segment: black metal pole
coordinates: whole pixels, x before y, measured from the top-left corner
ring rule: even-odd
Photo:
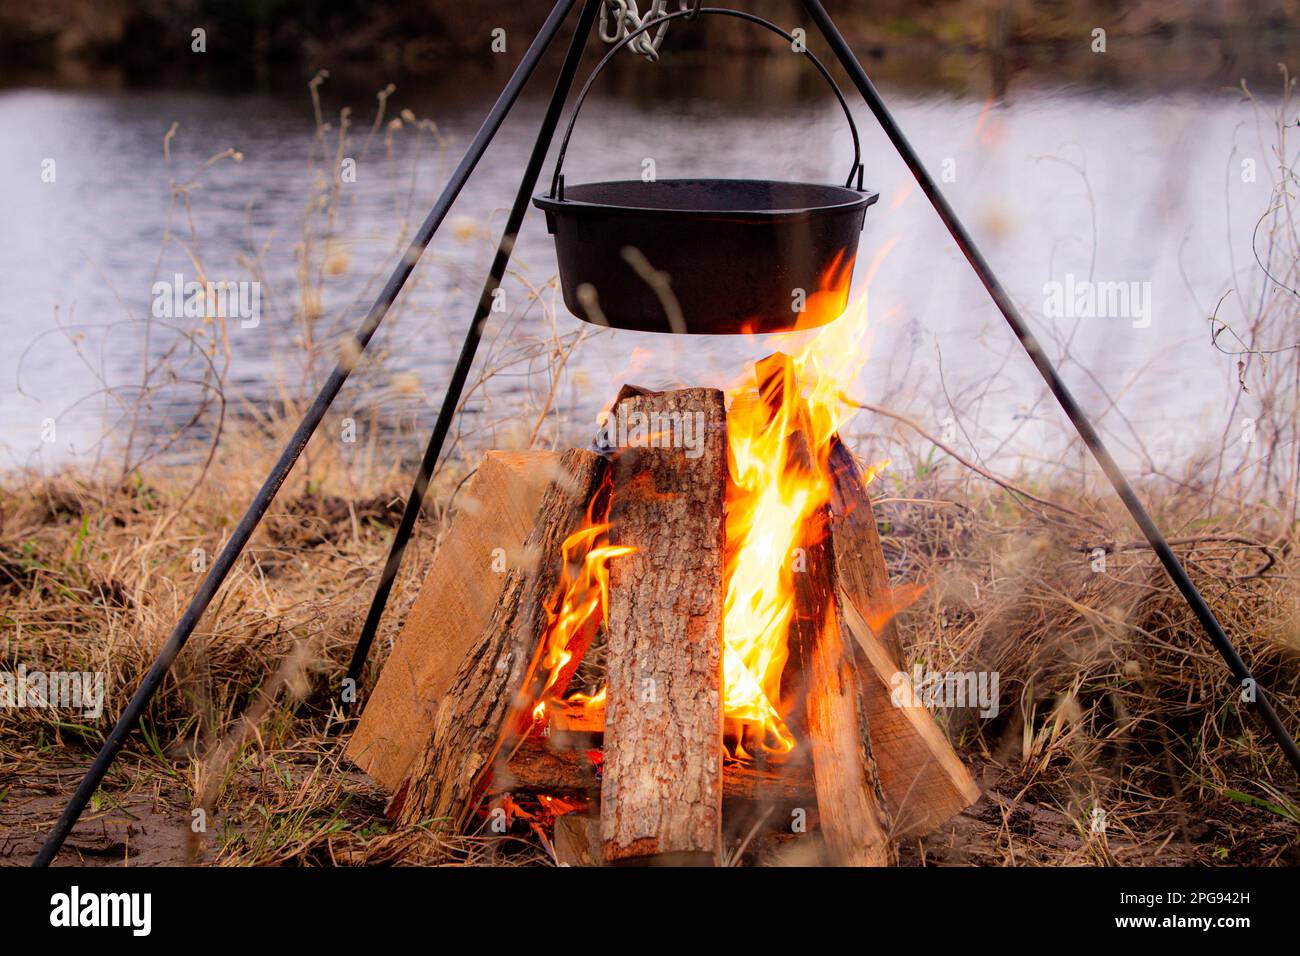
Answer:
[[[868,105],[870,109],[979,278],[1053,394],[1105,474],[1232,673],[1239,682],[1252,681],[1255,688],[1255,705],[1264,723],[1294,769],[1300,774],[1300,751],[1211,610],[1102,441],[1101,438],[1056,371],[1030,329],[886,107],[876,88],[819,0],[801,1]]]
[[[503,232],[491,267],[446,391],[442,405],[405,506],[347,672],[354,693],[359,689],[362,672],[403,558],[406,546],[416,523],[428,485],[439,458],[476,354],[495,294],[506,271],[516,240],[569,93],[591,30],[603,0],[586,0],[577,26]],[[352,701],[344,700],[343,713],[350,713]]]
[[[173,630],[33,861],[34,866],[49,866],[102,780],[120,749],[242,551],[303,450],[421,256],[577,0],[558,0],[487,116],[471,144],[353,338],[354,347],[335,367]]]

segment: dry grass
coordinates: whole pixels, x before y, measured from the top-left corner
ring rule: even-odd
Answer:
[[[983,720],[970,708],[947,713],[948,731],[968,760],[1015,806],[1045,807],[1061,813],[1083,840],[1036,849],[1030,833],[1016,833],[1004,819],[994,847],[965,848],[996,862],[1064,861],[1086,863],[1185,861],[1263,864],[1300,861],[1296,825],[1300,820],[1295,775],[1263,728],[1247,712],[1235,682],[1150,550],[1133,541],[1128,522],[1107,500],[1074,495],[1067,503],[1085,518],[1013,504],[1004,493],[961,493],[945,478],[932,475],[907,488],[907,496],[927,502],[882,504],[887,556],[898,577],[933,582],[927,593],[898,618],[911,663],[938,672],[996,671],[1000,679],[1000,713]],[[1300,732],[1300,631],[1295,584],[1295,530],[1282,524],[1270,534],[1243,515],[1196,521],[1196,532],[1178,539],[1176,550],[1293,733]],[[1195,502],[1157,498],[1159,523],[1176,527]],[[1095,809],[1105,812],[1105,834],[1091,832]],[[1116,839],[1125,845],[1122,857],[1112,851]]]
[[[129,831],[145,812],[155,832],[136,839],[137,853],[156,849],[158,859],[235,863],[417,862],[454,855],[469,860],[500,852],[479,840],[421,832],[387,834],[381,794],[343,763],[338,710],[339,686],[400,509],[406,476],[397,461],[359,481],[336,444],[323,441],[313,451],[310,471],[290,480],[146,713],[141,726],[69,844],[84,849],[97,840],[106,820]],[[45,708],[0,708],[0,851],[11,863],[24,862],[36,828],[43,830],[140,681],[202,576],[194,561],[200,548],[210,561],[247,503],[287,428],[226,436],[227,450],[208,470],[197,494],[189,495],[201,465],[158,466],[138,481],[114,487],[74,477],[12,477],[0,494],[0,666],[12,673],[20,663],[47,671],[100,671],[106,675],[106,706],[101,720]],[[439,472],[367,674],[372,682],[432,556],[443,513],[465,471],[454,463]],[[205,833],[192,833],[195,807],[207,814]],[[112,851],[124,839],[115,835],[106,845]]]
[[[929,581],[932,586],[899,619],[910,662],[934,671],[998,671],[1003,708],[989,721],[961,709],[944,714],[951,736],[994,794],[973,818],[903,852],[906,861],[1002,863],[1296,863],[1300,807],[1294,781],[1273,744],[1240,706],[1237,688],[1149,554],[1131,543],[1125,522],[1102,500],[1076,495],[1068,503],[1081,517],[1021,504],[994,485],[973,485],[953,467],[879,479],[879,517],[894,581]],[[111,855],[125,839],[108,832],[135,820],[137,861],[176,858],[223,864],[292,864],[545,862],[549,855],[524,821],[507,837],[456,836],[427,828],[393,831],[382,815],[383,795],[342,761],[336,692],[398,512],[398,471],[375,471],[359,486],[322,446],[309,473],[290,483],[157,697],[71,845]],[[46,709],[0,710],[0,819],[12,862],[22,862],[148,666],[199,578],[191,564],[195,547],[214,552],[268,463],[269,435],[254,434],[227,469],[217,464],[181,512],[196,466],[158,467],[150,479],[112,487],[66,477],[11,479],[0,498],[0,605],[3,665],[106,672],[107,708],[100,722]],[[1294,532],[1265,533],[1256,514],[1201,521],[1178,548],[1224,624],[1294,730],[1300,697]],[[401,577],[368,674],[372,681],[429,561],[461,469],[442,472]],[[1194,498],[1165,499],[1161,522],[1175,525]],[[1106,810],[1106,834],[1089,832],[1093,807]],[[208,813],[206,833],[191,833],[195,807]],[[1104,572],[1093,571],[1095,546],[1109,548]]]

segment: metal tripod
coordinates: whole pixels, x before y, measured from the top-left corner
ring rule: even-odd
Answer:
[[[237,560],[300,455],[459,194],[578,0],[558,0],[537,34],[354,337],[354,346],[330,375],[186,609],[32,863],[44,867],[52,862],[168,671]],[[1108,478],[1237,681],[1253,681],[1251,673],[1096,432],[888,110],[882,98],[819,0],[800,1],[930,202],[1066,414]],[[363,668],[471,368],[495,292],[502,280],[527,208],[593,26],[605,0],[584,0],[573,35],[478,303],[363,626],[347,673],[348,687],[358,688]],[[1262,689],[1256,685],[1254,708],[1296,771],[1300,774],[1300,753]],[[662,24],[649,18],[633,33],[642,34]]]

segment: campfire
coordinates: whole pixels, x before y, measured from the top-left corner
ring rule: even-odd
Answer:
[[[599,421],[594,451],[488,454],[478,470],[350,744],[350,758],[395,793],[388,812],[401,822],[446,821],[459,832],[499,832],[526,821],[560,862],[717,864],[737,860],[742,847],[772,847],[807,838],[815,858],[832,864],[887,865],[893,840],[929,830],[974,801],[978,791],[930,714],[915,700],[898,701],[900,652],[892,623],[904,590],[891,591],[868,491],[875,469],[863,466],[841,440],[844,384],[855,380],[864,356],[865,304],[859,304],[792,354],[775,353],[756,363],[730,389],[688,388],[658,393],[624,385]]]

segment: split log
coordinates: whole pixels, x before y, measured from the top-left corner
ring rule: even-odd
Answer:
[[[872,508],[860,470],[851,453],[837,440],[831,451],[830,464],[834,475],[831,533],[836,562],[836,588],[844,627],[861,650],[859,665],[876,766],[895,836],[918,836],[934,829],[979,799],[980,790],[950,744],[946,735],[920,701],[908,700],[908,706],[896,707],[892,697],[901,658],[893,625],[894,607]]]
[[[916,699],[908,682],[890,683],[890,677],[899,673],[891,656],[879,640],[849,594],[842,592],[840,601],[847,628],[864,654],[867,708],[883,791],[894,822],[894,833],[900,836],[919,836],[931,831],[978,800],[981,792],[944,733],[922,702]],[[904,697],[897,706],[890,697],[896,687]]]
[[[407,824],[428,820],[448,820],[455,831],[462,831],[475,806],[504,742],[514,733],[522,712],[531,704],[524,692],[532,684],[542,651],[541,642],[547,623],[547,602],[562,579],[562,543],[583,525],[589,503],[597,492],[606,473],[606,460],[589,452],[571,449],[562,455],[558,472],[544,493],[535,526],[524,541],[524,551],[537,557],[533,568],[511,568],[491,618],[464,661],[438,709],[434,727],[413,767],[407,783],[390,808],[390,815]]]
[[[601,813],[601,835],[605,860],[716,865],[720,862],[722,779],[722,657],[725,460],[725,413],[722,392],[711,389],[690,389],[628,397],[614,407],[619,428],[610,516],[610,543],[638,549],[612,564],[610,588],[607,703]]]
[[[837,571],[844,588],[855,597],[861,610],[874,625],[878,639],[895,660],[903,658],[895,621],[891,586],[870,498],[866,490],[867,478],[851,452],[836,436],[832,441],[827,463],[832,479],[831,499]]]
[[[791,645],[801,667],[806,732],[811,757],[822,839],[829,864],[840,866],[888,866],[892,857],[888,829],[873,751],[873,740],[865,696],[868,677],[861,672],[851,637],[846,632],[835,586],[837,558],[829,531],[829,509],[824,505],[805,528],[805,571],[795,575],[799,614],[791,629]]]
[[[411,608],[347,747],[346,756],[392,794],[399,788],[432,729],[437,708],[473,642],[480,636],[500,598],[510,565],[521,561],[523,540],[533,527],[542,495],[560,460],[559,452],[508,452],[488,451],[460,494],[455,518],[438,549],[415,604]]]
[[[850,866],[886,866],[891,862],[892,852],[887,831],[888,823],[877,767],[865,693],[866,676],[861,672],[837,597],[828,607],[828,621],[814,649],[808,683],[807,709],[821,829],[832,864]]]

